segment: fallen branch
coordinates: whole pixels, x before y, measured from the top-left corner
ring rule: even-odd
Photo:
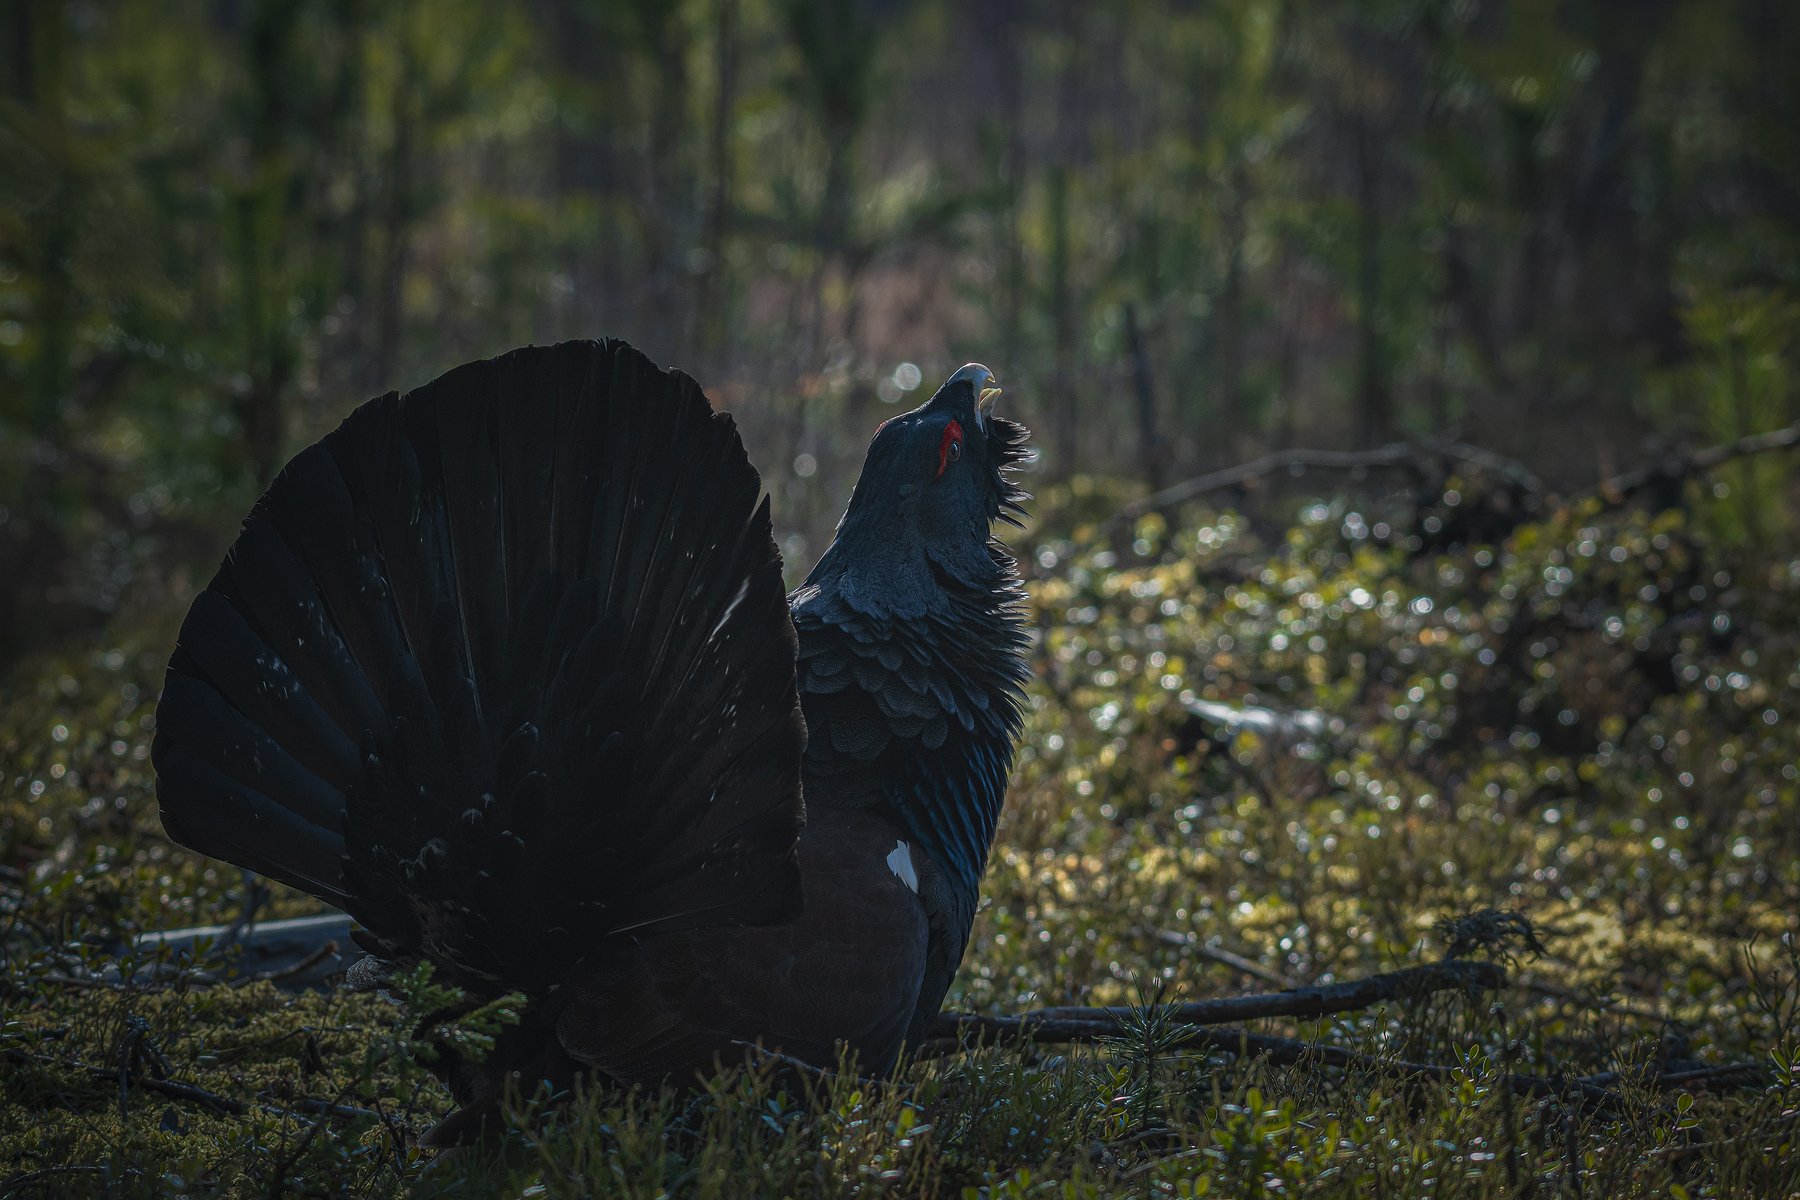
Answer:
[[[1300,448],[1274,452],[1240,464],[1190,478],[1125,505],[1097,529],[1102,538],[1150,513],[1164,511],[1206,494],[1243,486],[1284,471],[1296,476],[1310,470],[1361,472],[1372,470],[1404,470],[1424,479],[1428,464],[1444,460],[1467,463],[1508,481],[1525,494],[1558,500],[1522,463],[1477,446],[1451,441],[1394,442],[1367,450],[1341,451]],[[1775,450],[1800,448],[1800,422],[1786,427],[1750,435],[1688,453],[1665,456],[1656,461],[1604,479],[1587,491],[1572,493],[1570,500],[1594,494],[1615,506],[1652,487],[1679,482],[1737,460]]]
[[[1351,981],[1298,988],[1280,992],[1229,997],[1163,1006],[1169,1022],[1184,1026],[1204,1026],[1275,1017],[1318,1017],[1365,1008],[1387,1000],[1410,1000],[1438,992],[1456,990],[1472,992],[1497,989],[1506,985],[1505,969],[1494,963],[1466,961],[1448,961],[1379,974]],[[1020,1038],[1052,1042],[1090,1041],[1117,1035],[1135,1010],[1122,1006],[1098,1008],[1053,1007],[1015,1015],[941,1014],[929,1030],[928,1041],[948,1041],[963,1044]]]
[[[1283,1066],[1305,1063],[1448,1080],[1467,1068],[1394,1059],[1324,1043],[1221,1026],[1229,1022],[1270,1017],[1315,1017],[1364,1008],[1383,1001],[1414,999],[1437,992],[1494,990],[1506,985],[1506,974],[1499,965],[1484,962],[1448,961],[1340,983],[1160,1007],[1160,1014],[1174,1029],[1159,1044],[1168,1050],[1204,1050],[1263,1058]],[[1014,1016],[943,1014],[933,1025],[918,1057],[936,1057],[976,1046],[1022,1041],[1037,1044],[1081,1044],[1120,1036],[1137,1009],[1115,1007],[1052,1007]],[[1580,1102],[1610,1111],[1624,1106],[1626,1098],[1611,1085],[1633,1082],[1662,1089],[1759,1084],[1765,1072],[1755,1063],[1738,1063],[1631,1077],[1615,1072],[1584,1076],[1547,1076],[1501,1071],[1488,1078],[1514,1094]]]
[[[1299,448],[1274,452],[1249,461],[1184,480],[1124,506],[1099,528],[1103,536],[1149,513],[1163,511],[1206,494],[1243,485],[1284,471],[1297,475],[1309,470],[1356,471],[1399,468],[1424,477],[1428,463],[1441,460],[1469,463],[1507,479],[1526,492],[1542,493],[1543,484],[1523,465],[1480,447],[1449,441],[1422,442],[1397,442],[1362,451],[1341,451]]]
[[[136,993],[164,990],[179,987],[196,990],[221,986],[240,987],[265,981],[294,989],[318,984],[342,971],[345,958],[337,941],[331,940],[314,948],[294,961],[268,969],[232,976],[222,976],[216,972],[200,969],[190,957],[158,964],[125,978],[115,968],[99,975],[73,975],[63,972],[50,972],[40,977],[42,982],[64,988]]]
[[[1261,1058],[1281,1066],[1312,1064],[1386,1074],[1445,1080],[1472,1073],[1464,1067],[1391,1058],[1313,1041],[1256,1033],[1240,1028],[1197,1027],[1185,1030],[1162,1044],[1168,1050],[1204,1050]],[[1615,1072],[1586,1076],[1547,1076],[1515,1072],[1496,1072],[1482,1077],[1516,1095],[1578,1102],[1609,1112],[1627,1107],[1627,1098],[1610,1085],[1628,1081]],[[1757,1086],[1764,1076],[1758,1064],[1741,1063],[1640,1077],[1634,1082],[1664,1090],[1702,1086]],[[1016,1028],[1012,1035],[1037,1044],[1096,1041],[1087,1031],[1070,1037],[1071,1030],[1047,1025]],[[923,1058],[963,1048],[955,1042],[928,1042],[920,1051]]]
[[[1737,460],[1773,450],[1800,447],[1800,422],[1786,427],[1745,436],[1733,441],[1670,457],[1614,476],[1602,482],[1595,491],[1613,503],[1618,503],[1653,485],[1676,482]]]
[[[1417,450],[1409,443],[1393,443],[1367,451],[1337,451],[1300,448],[1271,453],[1250,461],[1197,476],[1162,489],[1126,505],[1099,527],[1102,536],[1151,512],[1160,512],[1208,493],[1237,486],[1283,471],[1299,473],[1309,469],[1352,470],[1416,466]]]
[[[1636,1081],[1660,1088],[1707,1089],[1713,1087],[1760,1086],[1768,1080],[1765,1069],[1758,1063],[1730,1063],[1668,1071],[1637,1074],[1613,1071],[1581,1077],[1587,1082],[1600,1086],[1609,1086],[1622,1082]]]
[[[69,988],[140,992],[172,987],[199,988],[269,982],[285,990],[301,990],[328,985],[365,955],[351,944],[352,921],[347,915],[332,913],[317,916],[266,921],[243,927],[211,925],[145,933],[133,940],[130,954],[92,975],[54,971],[38,977],[42,982]]]
[[[1197,1027],[1184,1030],[1161,1044],[1168,1050],[1206,1050],[1264,1059],[1281,1066],[1312,1064],[1397,1075],[1447,1079],[1466,1072],[1466,1068],[1390,1058],[1314,1041],[1256,1033],[1240,1028]],[[1584,1077],[1550,1077],[1518,1073],[1497,1073],[1489,1077],[1497,1084],[1519,1095],[1581,1100],[1607,1109],[1623,1106],[1624,1096]],[[1064,1025],[1039,1024],[1013,1027],[1001,1035],[1040,1044],[1088,1043],[1102,1036],[1092,1029],[1076,1030]],[[957,1043],[928,1042],[921,1049],[922,1058],[961,1049]]]

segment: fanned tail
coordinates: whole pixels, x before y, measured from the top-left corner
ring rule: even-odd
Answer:
[[[163,823],[176,841],[302,889],[352,914],[384,957],[433,960],[466,985],[547,988],[579,957],[603,952],[607,939],[690,925],[776,921],[799,903],[792,849],[802,818],[799,778],[804,735],[795,687],[795,644],[766,502],[729,416],[714,413],[696,384],[615,341],[531,348],[459,368],[414,392],[372,400],[288,465],[252,511],[217,575],[192,605],[169,667],[154,750]]]

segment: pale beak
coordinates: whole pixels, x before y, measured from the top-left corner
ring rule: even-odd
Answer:
[[[947,381],[946,386],[964,380],[969,382],[977,398],[975,414],[978,426],[985,428],[986,421],[1000,392],[992,372],[984,365],[972,363],[959,368]]]

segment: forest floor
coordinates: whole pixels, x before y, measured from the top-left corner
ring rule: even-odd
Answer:
[[[0,1195],[782,1196],[1783,1197],[1800,1191],[1800,557],[1781,537],[1737,547],[1700,518],[1622,513],[1595,500],[1474,538],[1473,497],[1450,491],[1428,513],[1317,503],[1283,529],[1220,513],[1170,526],[1150,515],[1105,548],[1092,535],[1119,498],[1081,487],[1045,501],[1069,535],[1021,538],[1039,644],[1031,709],[978,923],[949,1007],[992,1014],[1058,1005],[1128,1005],[1115,1036],[1071,1046],[1009,1043],[921,1059],[883,1086],[841,1076],[783,1091],[766,1064],[725,1073],[698,1096],[585,1094],[553,1106],[522,1096],[503,1145],[434,1158],[413,1141],[447,1106],[406,1006],[343,991],[282,991],[282,981],[156,969],[130,942],[141,931],[233,920],[243,907],[241,874],[171,845],[160,831],[148,755],[155,697],[179,612],[138,613],[92,644],[44,652],[0,685]],[[1255,1020],[1245,1031],[1316,1048],[1284,1058],[1216,1042],[1188,1048],[1155,1004],[1355,978],[1450,957],[1500,961],[1505,987],[1388,1002],[1327,1017]],[[276,889],[265,916],[316,911],[307,899]],[[491,1024],[460,1030],[471,1054]],[[412,1007],[442,1000],[420,981]]]

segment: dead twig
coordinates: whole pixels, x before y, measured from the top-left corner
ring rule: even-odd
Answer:
[[[1380,974],[1341,983],[1314,985],[1280,992],[1228,997],[1165,1006],[1168,1019],[1176,1025],[1203,1026],[1274,1017],[1318,1017],[1365,1008],[1386,1000],[1408,1000],[1445,990],[1481,991],[1498,989],[1506,984],[1506,971],[1496,963],[1449,961]],[[1134,1010],[1124,1005],[1104,1008],[1054,1007],[1013,1015],[941,1014],[933,1024],[927,1040],[992,1041],[1020,1037],[1036,1041],[1087,1041],[1115,1035]]]
[[[1530,495],[1556,499],[1525,465],[1483,448],[1459,442],[1429,440],[1418,442],[1397,442],[1357,452],[1298,448],[1280,451],[1179,482],[1126,505],[1099,526],[1098,535],[1104,538],[1149,513],[1166,511],[1185,502],[1213,492],[1239,487],[1282,472],[1298,475],[1310,470],[1361,472],[1373,470],[1402,470],[1424,479],[1433,461],[1461,462],[1482,469]],[[1782,428],[1761,432],[1687,453],[1667,455],[1654,462],[1606,478],[1587,491],[1574,493],[1569,500],[1594,494],[1614,507],[1653,487],[1680,482],[1734,461],[1771,451],[1800,447],[1799,422]]]
[[[1151,930],[1148,935],[1158,941],[1232,968],[1243,973],[1285,989],[1291,989],[1301,986],[1298,981],[1257,961],[1210,943],[1200,941],[1195,935],[1173,930]]]
[[[325,943],[297,961],[282,967],[257,972],[245,977],[239,984],[262,982],[281,982],[303,974],[339,953],[340,947],[336,940]]]
[[[149,1031],[148,1021],[135,1016],[128,1019],[128,1029],[121,1041],[119,1056],[119,1065],[115,1073],[118,1081],[118,1106],[121,1122],[129,1118],[129,1096],[132,1068],[138,1060],[141,1047]]]
[[[1773,450],[1800,447],[1800,421],[1787,427],[1745,436],[1733,441],[1670,457],[1611,477],[1600,484],[1595,491],[1613,503],[1618,503],[1653,485],[1680,481],[1736,460]]]
[[[1411,443],[1394,443],[1365,451],[1337,451],[1300,448],[1271,453],[1241,464],[1200,475],[1159,490],[1122,508],[1102,525],[1099,531],[1103,536],[1149,513],[1162,511],[1211,492],[1234,487],[1284,470],[1299,473],[1309,469],[1358,470],[1414,466],[1417,460],[1417,450]]]
[[[306,1153],[325,1126],[325,1121],[307,1122],[307,1127],[297,1142],[277,1164],[272,1172],[272,1194],[278,1197],[282,1194],[290,1172]],[[350,1093],[348,1085],[339,1095],[339,1100]]]
[[[1178,1029],[1164,1047],[1170,1050],[1203,1050],[1264,1058],[1278,1065],[1311,1064],[1448,1080],[1469,1068],[1394,1059],[1315,1041],[1252,1032],[1242,1027],[1217,1027],[1232,1022],[1271,1017],[1318,1017],[1367,1007],[1386,1000],[1407,1000],[1447,990],[1494,990],[1506,985],[1506,971],[1496,963],[1453,960],[1354,980],[1270,993],[1163,1006],[1159,1015]],[[932,1058],[975,1046],[1024,1041],[1035,1044],[1093,1043],[1118,1036],[1135,1009],[1118,1007],[1053,1007],[1016,1015],[944,1014],[938,1018],[917,1055]],[[1661,1090],[1710,1086],[1753,1085],[1765,1078],[1761,1067],[1753,1063],[1736,1063],[1627,1078],[1618,1071],[1586,1076],[1544,1076],[1506,1070],[1486,1077],[1514,1094],[1578,1102],[1610,1111],[1624,1107],[1627,1099],[1612,1086],[1627,1081]]]
[[[1563,1000],[1610,1015],[1628,1016],[1661,1024],[1678,1025],[1692,1024],[1668,1014],[1615,997],[1602,996],[1567,987],[1534,977],[1527,977],[1518,981],[1518,985],[1528,990],[1553,999]]]
[[[1377,469],[1402,470],[1424,477],[1431,462],[1442,460],[1467,463],[1503,477],[1528,493],[1543,493],[1543,483],[1522,464],[1483,448],[1453,441],[1397,442],[1362,451],[1343,451],[1297,448],[1270,453],[1246,462],[1190,478],[1126,505],[1099,527],[1102,537],[1148,513],[1161,512],[1208,493],[1237,487],[1284,471],[1297,475],[1313,469],[1358,472]]]
[[[735,1038],[732,1044],[747,1052],[747,1056],[789,1072],[814,1084],[824,1083],[838,1077],[841,1072],[811,1064],[780,1051],[767,1048],[760,1043]],[[864,1086],[873,1088],[883,1086],[883,1080],[858,1073],[851,1077]]]
[[[1263,1058],[1279,1066],[1310,1064],[1404,1076],[1450,1079],[1467,1068],[1396,1059],[1302,1039],[1254,1033],[1242,1028],[1199,1027],[1187,1029],[1167,1044],[1169,1049],[1203,1050]],[[1554,1078],[1523,1073],[1495,1072],[1487,1077],[1497,1085],[1521,1095],[1583,1101],[1609,1110],[1624,1106],[1624,1096],[1583,1077]],[[1012,1028],[1002,1035],[1036,1043],[1090,1042],[1115,1033],[1102,1034],[1093,1029],[1074,1029],[1061,1025],[1027,1025]],[[952,1052],[960,1047],[956,1043],[927,1043],[920,1053]]]
[[[329,940],[312,948],[297,960],[275,967],[228,978],[188,962],[157,964],[145,979],[137,976],[121,979],[90,975],[72,975],[65,972],[50,972],[38,977],[42,983],[69,989],[94,990],[139,994],[182,988],[194,990],[220,986],[239,987],[262,982],[281,984],[306,975],[341,954],[341,944],[335,940]]]
[[[1264,966],[1256,961],[1216,946],[1205,943],[1195,943],[1190,947],[1195,954],[1284,988],[1294,988],[1300,985],[1298,981],[1282,973]]]
[[[70,1164],[47,1167],[12,1176],[0,1183],[0,1197],[11,1196],[32,1188],[43,1188],[55,1181],[78,1175],[104,1175],[106,1169],[100,1165],[82,1164]],[[134,1176],[139,1172],[129,1167],[125,1173]]]
[[[52,971],[37,977],[35,981],[62,988],[82,990],[99,990],[121,992],[143,991],[148,989],[141,986],[135,986],[90,976],[80,976]],[[6,981],[11,991],[23,990],[22,986],[14,981]]]
[[[0,1051],[0,1058],[19,1064],[57,1067],[125,1087],[134,1086],[153,1093],[198,1104],[227,1115],[242,1116],[256,1110],[305,1121],[308,1114],[339,1119],[380,1118],[374,1110],[313,1099],[302,1099],[287,1107],[263,1101],[242,1101],[190,1084],[155,1077],[129,1076],[123,1071],[67,1059],[15,1050]]]
[[[351,939],[352,921],[340,912],[313,916],[259,921],[251,928],[236,930],[227,926],[201,926],[141,934],[132,943],[137,956],[157,963],[148,969],[157,976],[169,972],[189,983],[270,981],[288,991],[317,986],[349,967],[360,951],[343,952]],[[222,962],[234,966],[240,974],[230,981],[200,967],[201,962],[214,968]]]
[[[1168,1049],[1200,1049],[1262,1058],[1281,1066],[1311,1064],[1405,1076],[1448,1079],[1470,1071],[1464,1067],[1396,1059],[1302,1039],[1252,1033],[1242,1028],[1203,1027],[1186,1030],[1170,1043]],[[1610,1112],[1627,1106],[1626,1097],[1608,1086],[1621,1081],[1617,1073],[1582,1076],[1546,1076],[1517,1072],[1495,1071],[1485,1078],[1516,1095],[1581,1102]],[[1707,1084],[1755,1084],[1763,1076],[1758,1064],[1742,1063],[1645,1077],[1638,1082],[1664,1090]],[[1025,1028],[1014,1035],[1035,1042],[1093,1041],[1093,1036],[1054,1036],[1051,1027]]]
[[[1760,1086],[1767,1078],[1764,1068],[1758,1063],[1729,1063],[1710,1066],[1649,1073],[1605,1072],[1581,1077],[1584,1081],[1600,1086],[1611,1086],[1620,1082],[1633,1081],[1664,1090],[1677,1088],[1700,1089],[1716,1086]]]

